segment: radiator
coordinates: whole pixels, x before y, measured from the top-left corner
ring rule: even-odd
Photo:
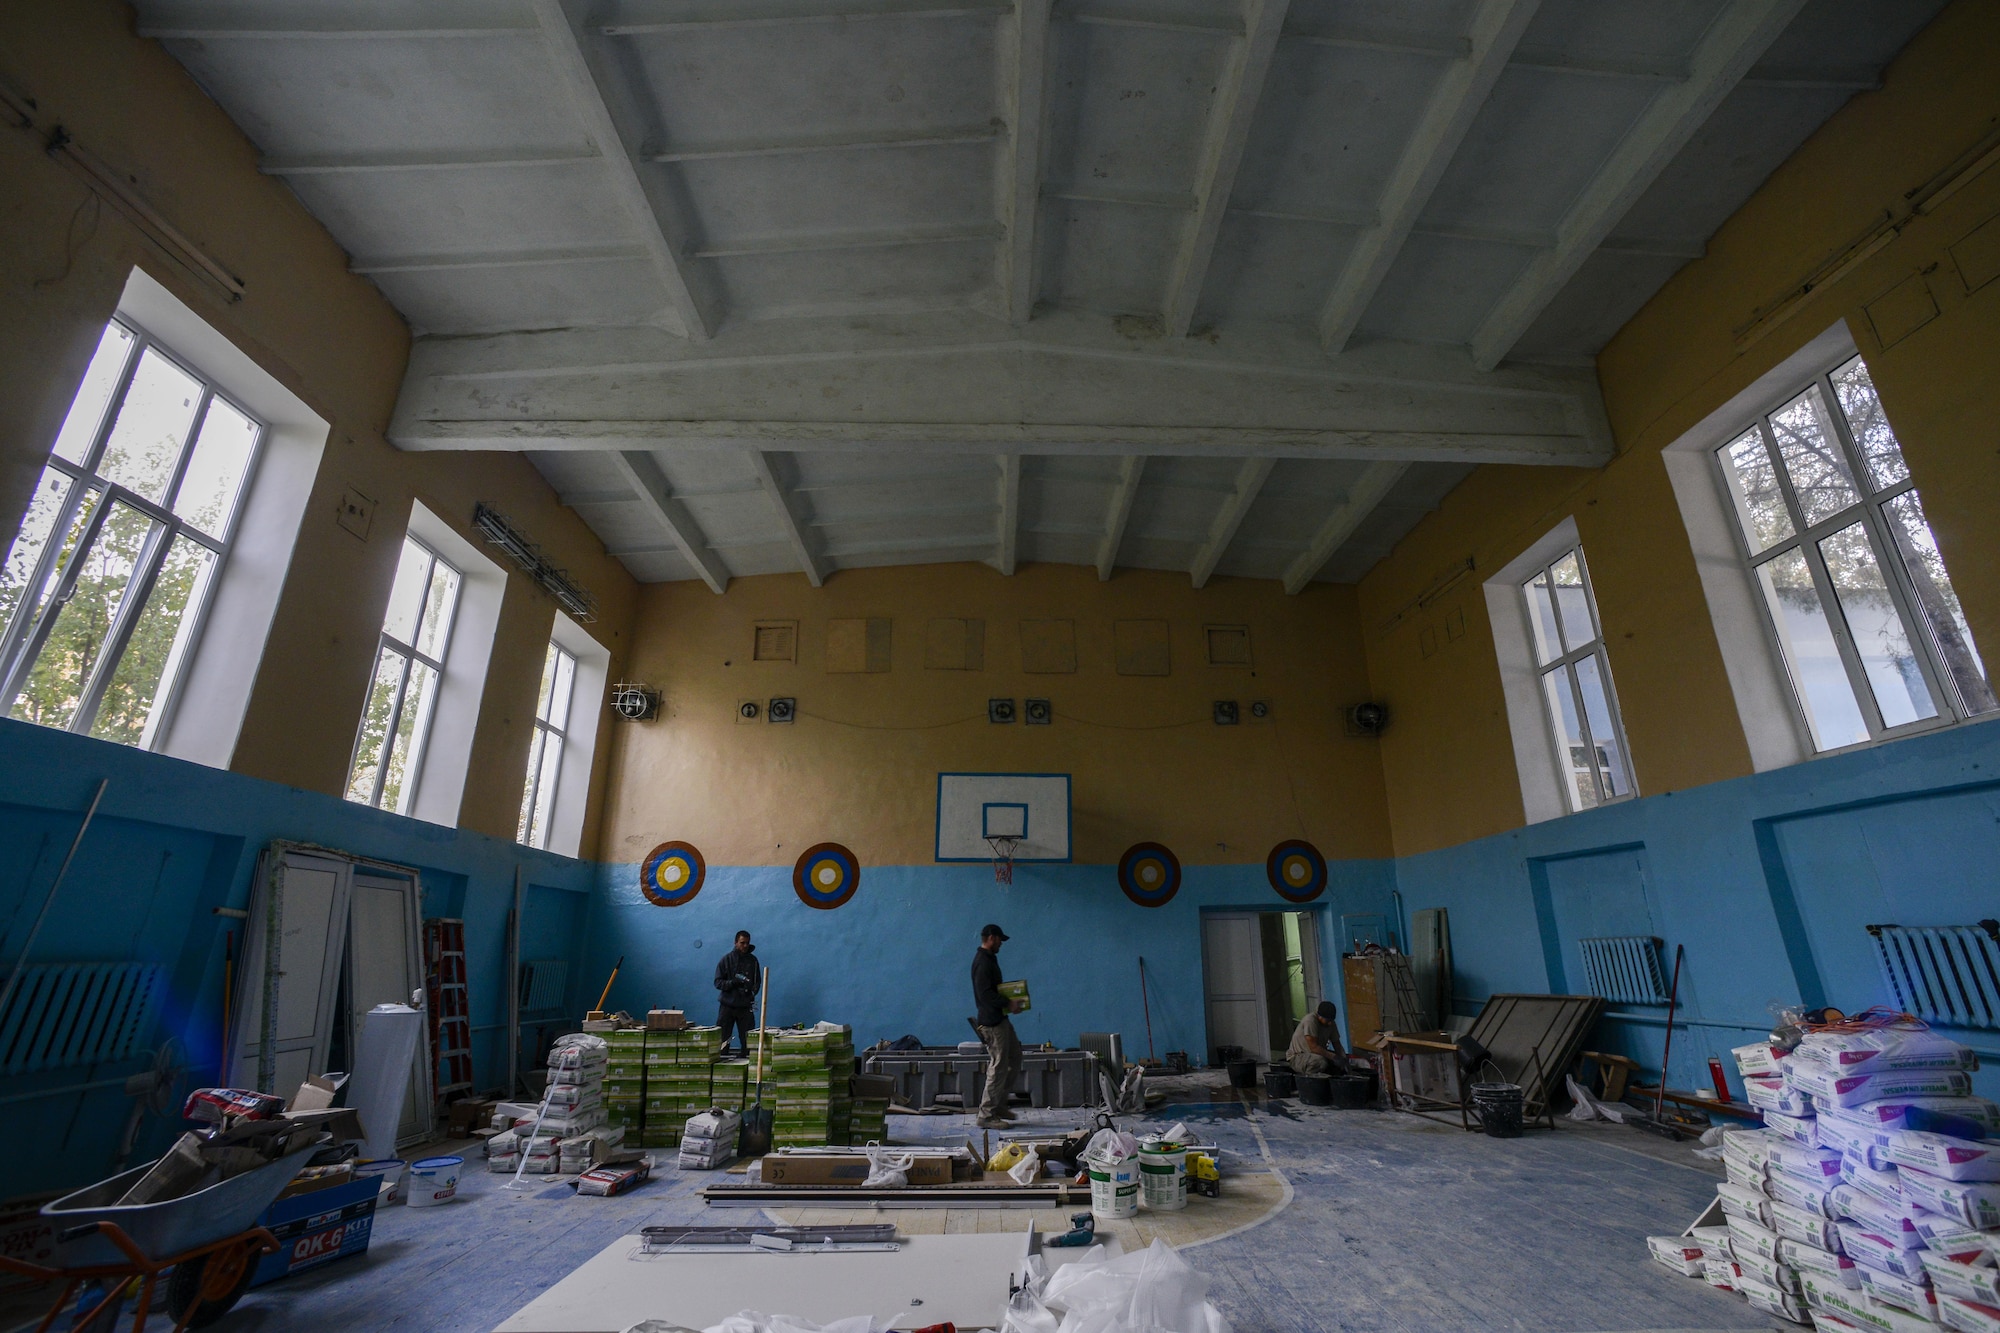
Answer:
[[[2000,922],[1985,920],[1973,925],[1932,927],[1866,926],[1875,940],[1884,976],[1896,1003],[1906,1011],[1929,1022],[1977,1029],[2000,1029]]]
[[[147,1050],[166,988],[165,969],[157,963],[47,963],[25,967],[0,1021],[0,1076],[16,1076],[49,1070],[132,1059]]]
[[[1645,1005],[1667,1003],[1669,997],[1660,954],[1661,941],[1651,936],[1615,936],[1578,939],[1584,964],[1588,992],[1612,1002]]]
[[[520,1006],[523,1014],[555,1013],[563,1009],[566,995],[568,964],[566,960],[531,960],[523,962],[520,983]]]

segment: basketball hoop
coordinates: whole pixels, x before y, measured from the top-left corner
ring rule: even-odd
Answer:
[[[1013,855],[1022,840],[1019,836],[993,835],[985,838],[993,851],[993,867],[995,883],[1009,885],[1013,882]]]

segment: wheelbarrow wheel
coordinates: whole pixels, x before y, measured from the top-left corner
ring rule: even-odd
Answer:
[[[167,1311],[179,1327],[202,1328],[213,1324],[235,1305],[250,1285],[262,1251],[252,1242],[211,1252],[176,1266],[169,1278],[167,1286]]]

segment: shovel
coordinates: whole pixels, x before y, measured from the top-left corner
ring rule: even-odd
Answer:
[[[755,1068],[756,1099],[753,1105],[745,1110],[739,1135],[738,1154],[745,1157],[761,1157],[771,1150],[773,1113],[762,1106],[762,1065],[765,1047],[765,1032],[768,1009],[769,968],[763,969],[759,1019],[758,1046]]]

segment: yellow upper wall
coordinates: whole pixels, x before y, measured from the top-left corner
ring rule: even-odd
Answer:
[[[1751,762],[1661,450],[1836,321],[1845,319],[1874,374],[1977,639],[1991,662],[2000,650],[2000,570],[1993,534],[2000,519],[2000,280],[1967,291],[1973,248],[2000,246],[1991,228],[1967,247],[1958,244],[2000,214],[2000,169],[1987,170],[1755,340],[1739,345],[1738,332],[1884,222],[1908,215],[1908,196],[1966,161],[2000,126],[2000,4],[1959,0],[1913,41],[1887,71],[1883,89],[1855,97],[1810,139],[1604,349],[1597,367],[1620,454],[1600,472],[1480,468],[1361,582],[1359,594],[1371,675],[1400,720],[1381,745],[1396,853],[1416,853],[1516,827],[1525,819],[1481,582],[1571,514],[1589,561],[1640,792],[1652,794],[1749,773]],[[1885,294],[1912,280],[1892,300],[1937,307],[1936,318],[1884,348],[1869,311]],[[1452,616],[1462,617],[1462,636],[1446,633]],[[1474,570],[1444,585],[1469,557]]]
[[[1306,836],[1331,859],[1386,856],[1389,845],[1375,741],[1345,735],[1342,709],[1369,696],[1351,586],[1317,585],[1289,598],[1276,582],[1221,580],[1195,591],[1184,574],[1124,570],[1104,583],[1087,567],[1026,565],[1013,578],[972,564],[844,571],[815,591],[797,574],[737,579],[722,598],[691,581],[642,589],[630,673],[666,694],[658,720],[617,727],[602,857],[631,863],[668,838],[692,841],[713,865],[790,865],[809,844],[839,840],[868,864],[929,864],[933,858],[938,771],[1071,772],[1074,860],[1108,864],[1137,840],[1165,841],[1185,863],[1254,863],[1281,839]],[[890,619],[887,672],[828,672],[829,621]],[[1126,619],[1166,622],[1170,675],[1118,675],[1113,624]],[[926,642],[937,619],[983,620],[983,670],[927,669]],[[1025,670],[1022,621],[1065,621],[1074,628],[1075,671],[1039,675]],[[1252,666],[1209,666],[1205,626],[1248,626]],[[988,723],[988,699],[1050,698],[1056,717],[1050,726]],[[752,660],[758,622],[798,624],[796,662]],[[800,718],[791,725],[738,721],[739,702],[796,697]],[[1216,726],[1211,704],[1227,698],[1240,702],[1241,724]],[[1028,635],[1059,641],[1064,631],[1041,626]],[[1266,720],[1249,715],[1254,700],[1269,701]]]
[[[595,631],[619,664],[637,585],[524,459],[510,455],[404,454],[382,435],[402,379],[410,335],[399,315],[369,282],[347,272],[347,256],[282,183],[258,172],[255,148],[158,43],[136,37],[131,9],[112,0],[65,0],[59,4],[10,3],[0,15],[0,80],[35,101],[42,125],[60,123],[78,144],[128,176],[155,209],[245,283],[247,295],[232,304],[196,280],[45,153],[37,133],[0,127],[0,533],[12,535],[84,368],[134,266],[143,267],[327,421],[331,430],[231,768],[255,776],[334,794],[342,789],[404,524],[418,499],[466,535],[476,500],[496,503],[598,595],[605,612]],[[552,600],[510,568],[460,819],[462,826],[511,839],[515,830],[542,656],[555,609]],[[350,487],[376,501],[376,517],[366,542],[336,526],[337,501]],[[594,821],[585,827],[585,855],[595,844]]]

